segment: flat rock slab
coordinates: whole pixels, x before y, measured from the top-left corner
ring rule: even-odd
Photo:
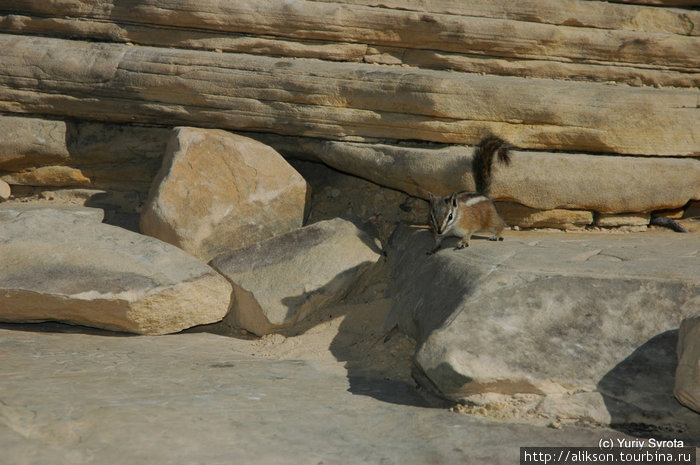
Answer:
[[[393,307],[386,327],[396,326],[419,342],[415,359],[419,379],[451,400],[486,403],[517,399],[544,418],[581,419],[603,423],[637,423],[670,426],[685,434],[700,432],[700,417],[673,400],[673,377],[676,363],[675,348],[679,323],[700,309],[700,278],[698,272],[699,236],[695,234],[655,233],[617,235],[591,234],[507,234],[504,242],[474,241],[469,249],[453,250],[449,243],[435,255],[425,256],[431,245],[431,233],[401,228],[393,237],[391,250]]]
[[[377,263],[383,252],[369,235],[347,220],[338,218],[322,221],[241,249],[219,255],[210,264],[233,284],[235,299],[230,312],[222,324],[234,328],[242,328],[255,334],[262,335],[290,327],[322,307],[338,302],[349,293],[372,264]]]
[[[11,322],[58,321],[114,330],[148,334],[172,333],[192,326],[218,321],[226,315],[231,297],[231,288],[227,281],[204,263],[169,244],[116,227],[101,223],[101,210],[78,207],[57,209],[18,205],[0,209],[0,321]]]
[[[363,393],[351,392],[352,385],[341,363],[298,360],[281,361],[252,357],[235,350],[240,341],[207,333],[114,338],[112,334],[61,333],[61,328],[49,327],[46,332],[33,332],[21,327],[17,330],[0,329],[0,348],[3,374],[0,378],[0,447],[4,463],[46,465],[109,463],[126,463],[137,465],[174,463],[229,464],[419,464],[517,464],[520,446],[597,446],[600,437],[622,436],[615,431],[566,428],[561,430],[493,422],[420,405],[419,400],[373,383]],[[378,400],[380,390],[388,400]]]
[[[73,205],[56,205],[14,203],[7,203],[0,205],[0,222],[8,222],[16,220],[21,216],[47,215],[51,217],[58,215],[76,222],[101,223],[104,218],[104,210],[97,208],[86,207]]]

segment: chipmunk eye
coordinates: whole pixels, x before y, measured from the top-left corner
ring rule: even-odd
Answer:
[[[451,212],[448,216],[448,221],[451,221],[453,219],[453,215]]]

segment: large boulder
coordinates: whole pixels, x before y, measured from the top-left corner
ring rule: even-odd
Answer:
[[[349,293],[372,264],[377,263],[382,255],[381,250],[368,234],[355,226],[352,222],[338,218],[313,224],[244,248],[219,255],[210,264],[233,283],[235,300],[230,312],[222,324],[228,328],[242,328],[255,334],[262,335],[290,327],[318,309],[339,301]]]
[[[176,332],[192,326],[218,321],[224,317],[230,304],[231,287],[226,280],[205,264],[169,244],[116,227],[101,223],[102,211],[83,207],[55,208],[18,206],[2,204],[0,211],[0,322],[29,322],[54,321],[143,334],[160,334]]]
[[[257,141],[224,131],[181,127],[175,129],[167,149],[163,164],[154,182],[143,210],[140,224],[142,232],[177,246],[198,257],[208,260],[221,253],[257,242],[302,226],[308,191],[306,182],[277,152]]]
[[[700,413],[700,315],[685,319],[679,328],[678,353],[678,365],[675,376],[675,386],[674,393],[679,402]]]
[[[429,231],[412,231],[402,226],[392,239],[390,258],[392,274],[392,310],[386,329],[396,326],[419,343],[415,359],[417,378],[442,396],[455,401],[488,405],[487,409],[499,404],[520,405],[520,414],[552,419],[586,420],[601,423],[700,424],[700,418],[678,405],[672,395],[675,360],[675,331],[682,319],[696,312],[700,301],[700,283],[695,252],[700,245],[699,236],[664,233],[617,236],[584,234],[548,235],[511,232],[502,243],[473,239],[471,248],[453,251],[448,242],[442,250],[431,256],[424,255],[433,243]]]

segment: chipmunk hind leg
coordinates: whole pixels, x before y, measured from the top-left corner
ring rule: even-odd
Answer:
[[[490,230],[493,235],[488,240],[495,241],[503,241],[504,239],[502,233],[506,226],[502,219],[499,217],[495,219],[497,220]]]

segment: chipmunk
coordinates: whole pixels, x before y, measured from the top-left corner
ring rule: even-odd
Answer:
[[[510,161],[509,147],[506,142],[496,136],[488,136],[478,144],[473,158],[472,167],[476,183],[477,192],[457,192],[443,197],[430,194],[430,225],[434,235],[435,245],[427,254],[433,254],[439,250],[443,239],[448,236],[455,236],[461,238],[456,248],[461,249],[470,245],[470,238],[474,232],[481,231],[493,233],[489,240],[503,240],[501,234],[506,225],[498,214],[492,201],[487,195],[490,189],[492,164],[494,156],[497,152],[500,161],[507,165]]]

